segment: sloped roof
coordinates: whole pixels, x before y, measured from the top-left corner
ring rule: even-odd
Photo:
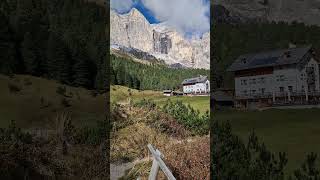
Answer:
[[[195,78],[185,79],[182,83],[182,85],[189,84],[202,83],[207,81],[208,79],[208,77],[206,76],[200,76]]]
[[[171,90],[163,90],[163,93],[171,93],[173,91]]]
[[[234,71],[250,69],[258,68],[263,67],[269,67],[281,65],[295,64],[301,62],[311,49],[311,45],[307,46],[298,48],[293,48],[278,50],[271,51],[267,52],[263,52],[254,54],[247,54],[239,56],[235,61],[227,70],[228,71]]]

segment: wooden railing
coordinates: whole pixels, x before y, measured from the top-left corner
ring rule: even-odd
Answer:
[[[173,175],[170,170],[166,165],[162,159],[163,157],[162,153],[157,149],[153,149],[155,148],[150,144],[147,145],[147,146],[153,157],[153,161],[150,173],[148,180],[156,180],[158,175],[159,169],[160,168],[169,180],[176,180],[176,179]],[[139,177],[138,179],[140,179]]]
[[[236,99],[250,99],[267,98],[273,98],[273,96],[278,97],[288,97],[288,92],[276,92],[275,94],[271,93],[256,93],[240,94],[236,96]],[[305,92],[291,92],[290,95],[291,97],[298,96],[306,96],[306,94]],[[307,95],[311,97],[314,96],[320,96],[320,91],[309,91],[307,94]]]

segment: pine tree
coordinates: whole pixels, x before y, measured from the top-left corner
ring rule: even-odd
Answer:
[[[92,79],[90,79],[90,74],[89,65],[90,67],[89,59],[84,49],[80,48],[78,48],[73,56],[75,63],[73,66],[73,84],[76,86],[81,86],[89,88],[90,87],[92,83]]]
[[[125,69],[123,64],[121,64],[117,67],[116,80],[117,78],[117,83],[120,85],[124,85],[125,83]]]
[[[16,58],[15,46],[12,33],[10,31],[8,21],[4,14],[0,11],[0,73],[8,74],[12,74],[18,70],[19,63]]]
[[[116,73],[114,69],[109,70],[111,71],[110,74],[110,84],[114,85],[118,84],[117,81],[116,77]]]
[[[34,75],[38,75],[40,64],[40,62],[38,58],[38,54],[35,42],[33,41],[33,37],[31,33],[29,32],[27,32],[24,37],[24,41],[22,43],[22,56],[24,63],[26,72],[31,74]]]
[[[67,48],[64,44],[64,43],[58,36],[53,33],[50,33],[47,50],[47,63],[48,73],[50,78],[54,78],[64,83],[68,83],[70,80],[70,73],[71,69],[70,65],[70,61],[67,55]]]

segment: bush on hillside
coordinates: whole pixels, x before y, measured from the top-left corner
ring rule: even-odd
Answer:
[[[71,105],[69,101],[65,98],[62,98],[61,102],[61,106],[62,105],[65,107],[70,107]]]
[[[209,114],[208,110],[205,114],[202,115],[198,110],[193,109],[190,105],[186,105],[181,102],[183,101],[179,101],[173,102],[169,100],[168,100],[164,106],[162,107],[162,111],[166,113],[171,115],[195,134],[199,135],[203,135],[208,133],[209,131]]]
[[[83,144],[98,145],[100,144],[106,139],[108,130],[109,127],[107,122],[103,121],[98,121],[96,125],[93,127],[85,127],[77,128],[74,135],[74,139],[75,143],[79,144]]]
[[[10,83],[8,83],[8,88],[10,93],[17,93],[21,91],[23,89],[21,87],[16,84]]]
[[[32,85],[32,81],[29,80],[31,79],[25,78],[24,80],[24,84],[25,86],[29,86]]]
[[[138,107],[142,108],[143,107],[151,110],[156,108],[156,105],[152,100],[143,98],[143,99],[135,103],[134,102],[134,107]]]
[[[56,89],[56,93],[60,95],[65,96],[66,92],[66,87],[64,86],[58,86]]]
[[[267,149],[265,145],[259,141],[257,136],[252,132],[246,145],[241,141],[239,137],[233,134],[230,123],[220,123],[216,121],[213,121],[210,135],[212,140],[211,143],[211,177],[214,179],[230,179],[249,180],[247,179],[256,180],[267,180],[271,179],[276,180],[285,180],[284,169],[288,160],[285,153],[279,153],[277,157],[274,153]]]
[[[309,154],[308,154],[305,160],[302,164],[301,168],[294,171],[294,178],[290,177],[293,180],[293,179],[300,180],[319,180],[320,178],[320,166],[317,162],[317,154],[315,153],[311,153]]]

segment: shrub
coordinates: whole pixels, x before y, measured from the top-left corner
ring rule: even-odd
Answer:
[[[103,121],[98,121],[95,127],[84,127],[76,129],[74,136],[75,143],[82,144],[98,145],[102,143],[106,138],[106,137],[108,130],[108,126],[107,122]]]
[[[98,94],[98,92],[94,90],[93,91],[92,89],[91,94],[92,97],[96,97]]]
[[[61,95],[64,96],[65,96],[66,92],[66,87],[64,86],[58,86],[56,90],[56,93]]]
[[[201,115],[199,111],[194,109],[189,105],[188,106],[183,104],[182,101],[178,101],[174,102],[168,100],[164,106],[162,107],[162,111],[171,115],[190,130],[195,134],[202,135],[207,134],[209,131],[209,114],[208,110],[204,115]]]
[[[317,154],[315,153],[312,153],[308,154],[300,169],[295,170],[294,173],[294,179],[301,180],[310,180],[308,179],[316,180],[320,179],[320,168],[319,164],[317,167]],[[293,179],[292,176],[291,179]]]
[[[9,92],[12,93],[17,93],[21,91],[23,89],[17,85],[12,83],[8,83]]]
[[[151,100],[149,99],[145,99],[145,98],[141,100],[135,103],[134,102],[134,107],[138,107],[142,108],[142,107],[152,110],[150,109],[154,109],[156,108],[156,104]]]
[[[0,141],[4,143],[7,142],[20,142],[30,144],[32,141],[32,136],[28,133],[26,133],[22,132],[20,128],[16,127],[16,125],[15,121],[12,120],[9,126],[9,128],[5,129],[1,129],[0,127]]]
[[[285,153],[279,153],[277,157],[273,152],[269,151],[263,143],[259,142],[258,138],[253,131],[252,134],[251,132],[248,142],[246,146],[241,139],[237,136],[232,133],[231,126],[229,122],[225,123],[220,123],[213,120],[210,137],[212,141],[211,142],[211,179],[237,179],[241,180],[252,179],[252,180],[259,179],[270,180],[268,179],[280,180],[284,180],[284,169],[286,164],[288,160]]]
[[[26,78],[24,80],[24,84],[25,86],[29,86],[32,85],[32,81],[31,83],[30,79]]]
[[[71,106],[70,102],[65,98],[62,98],[61,103],[64,107],[70,107]]]

